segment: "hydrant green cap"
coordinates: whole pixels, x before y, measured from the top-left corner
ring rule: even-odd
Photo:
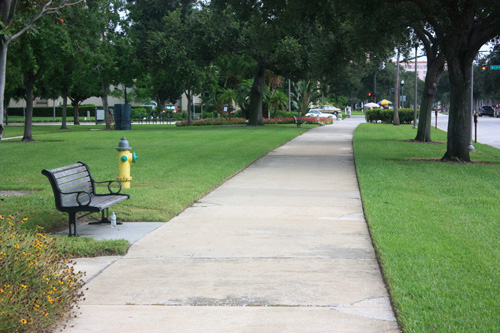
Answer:
[[[120,141],[119,144],[119,145],[116,149],[120,151],[129,150],[133,149],[129,146],[129,143],[127,139],[123,136]]]

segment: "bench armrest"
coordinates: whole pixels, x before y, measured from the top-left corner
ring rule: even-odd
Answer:
[[[118,194],[121,192],[122,186],[121,182],[117,180],[110,180],[108,181],[101,181],[103,182],[94,181],[94,183],[99,184],[107,183],[108,184],[107,187],[110,194]],[[119,186],[118,192],[117,190],[115,193],[111,187],[112,184],[116,182]]]
[[[62,192],[61,190],[60,194],[65,195],[77,194],[75,199],[77,202],[79,206],[89,206],[92,200],[91,193],[87,191],[83,191],[67,192]],[[83,199],[79,198],[83,195],[86,195],[87,197],[88,202],[86,203],[82,203],[81,200]]]

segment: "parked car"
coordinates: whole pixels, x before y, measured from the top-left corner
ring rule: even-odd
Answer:
[[[486,106],[482,106],[479,113],[479,116],[484,116],[482,115],[493,117],[495,116],[495,112],[493,108],[491,106],[485,105]]]
[[[152,102],[146,103],[145,103],[141,106],[147,106],[151,107],[152,110],[155,110],[157,106],[157,103],[153,101]]]
[[[336,106],[328,105],[321,105],[317,107],[310,109],[309,112],[313,110],[316,110],[323,113],[330,113],[335,115],[341,112],[341,110],[340,109],[335,107]]]
[[[323,113],[320,111],[316,109],[312,109],[304,116],[309,117],[315,117],[326,118],[330,118],[334,120],[338,118],[335,115],[331,114]]]

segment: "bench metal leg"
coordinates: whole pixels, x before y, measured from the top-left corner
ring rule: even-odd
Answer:
[[[68,213],[69,215],[69,235],[70,237],[75,236],[77,236],[76,227],[76,212],[71,212],[73,213]]]
[[[101,211],[102,213],[102,217],[100,221],[90,222],[89,221],[89,225],[106,223],[109,224],[111,224],[111,222],[109,219],[109,208],[106,208]],[[117,225],[121,225],[123,223],[117,221]]]

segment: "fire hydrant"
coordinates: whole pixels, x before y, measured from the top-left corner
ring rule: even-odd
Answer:
[[[130,175],[130,165],[136,162],[137,158],[136,154],[130,152],[132,148],[129,145],[128,140],[124,137],[122,137],[117,148],[119,156],[119,162],[118,160],[119,168],[119,175],[116,179],[121,182],[123,188],[130,188],[130,183],[132,179]]]

